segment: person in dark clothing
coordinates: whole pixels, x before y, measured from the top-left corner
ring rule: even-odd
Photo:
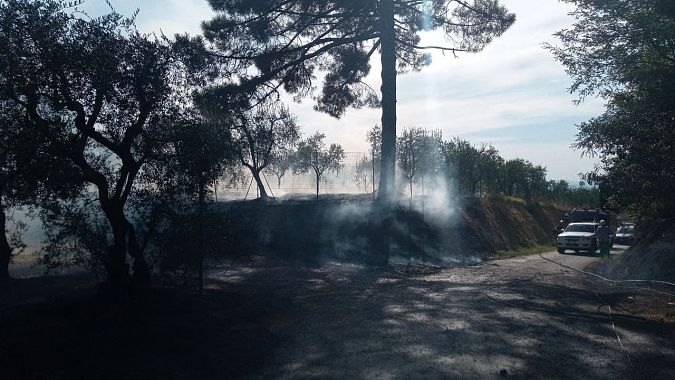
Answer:
[[[610,247],[609,228],[607,225],[605,220],[601,220],[599,225],[596,230],[595,235],[599,245],[601,258],[604,258],[605,256],[609,257],[610,251]]]

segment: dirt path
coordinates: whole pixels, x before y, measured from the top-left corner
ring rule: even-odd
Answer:
[[[443,269],[412,267],[366,268],[361,266],[332,264],[310,267],[258,260],[211,270],[207,289],[202,297],[191,291],[157,288],[119,302],[88,295],[93,288],[75,289],[86,281],[72,275],[62,278],[16,280],[0,291],[0,327],[0,367],[5,379],[234,379],[238,378],[421,379],[475,378],[620,379],[628,378],[671,379],[675,373],[675,323],[659,320],[675,313],[675,298],[661,293],[675,290],[662,288],[645,289],[607,283],[543,259],[548,258],[579,269],[597,261],[595,257],[548,254],[488,262],[474,267]],[[32,300],[30,289],[40,289],[58,281],[58,296],[36,292],[42,299],[23,306],[22,302]],[[5,307],[14,299],[15,307]]]
[[[213,274],[213,287],[235,285],[251,297],[266,295],[277,300],[285,300],[286,310],[277,310],[267,321],[269,330],[281,339],[247,376],[282,378],[479,378],[585,378],[606,379],[629,378],[671,378],[675,372],[675,335],[672,324],[652,321],[640,305],[664,306],[675,299],[646,290],[608,284],[534,256],[489,262],[481,266],[433,271],[401,267],[385,271],[366,270],[357,266],[335,265],[303,270],[287,267],[265,268],[240,268],[229,272]],[[581,269],[598,260],[592,257],[546,253],[544,257]]]

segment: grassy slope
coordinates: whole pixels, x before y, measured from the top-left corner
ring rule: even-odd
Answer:
[[[551,205],[529,204],[519,199],[489,198],[466,199],[462,207],[450,207],[442,209],[427,207],[424,213],[403,207],[398,208],[390,220],[393,232],[392,245],[393,255],[403,259],[418,260],[434,263],[466,263],[479,258],[484,259],[505,252],[510,255],[537,252],[552,243],[554,225],[564,210]],[[269,204],[251,202],[231,204],[224,212],[230,220],[228,246],[221,251],[258,255],[269,255],[305,261],[339,260],[357,262],[369,262],[378,249],[377,244],[382,234],[377,219],[370,211],[371,200],[342,200],[292,201]]]
[[[675,221],[646,221],[639,224],[637,228],[639,242],[624,254],[612,261],[602,269],[606,275],[614,279],[645,279],[675,282]]]
[[[553,243],[553,230],[564,210],[552,205],[536,204],[528,204],[518,199],[487,198],[473,199],[464,209],[465,219],[472,228],[481,232],[481,237],[484,242],[484,248],[492,252],[503,252],[516,253],[529,252],[533,249],[538,252],[543,246],[550,247]]]

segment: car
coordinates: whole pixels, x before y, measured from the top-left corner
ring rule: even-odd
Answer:
[[[634,234],[634,227],[635,227],[633,223],[624,223],[617,229],[614,238],[614,242],[618,244],[627,245],[632,245],[635,239]]]
[[[565,228],[564,232],[558,235],[556,239],[556,243],[557,249],[560,254],[564,254],[567,249],[577,252],[584,251],[591,253],[595,253],[598,248],[598,243],[595,234],[596,230],[599,225],[598,223],[593,223],[587,222],[585,223],[571,223]]]

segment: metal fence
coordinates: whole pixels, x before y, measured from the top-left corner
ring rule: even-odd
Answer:
[[[369,194],[378,188],[379,167],[374,167],[368,153],[356,152],[346,152],[339,172],[326,171],[319,183],[319,194]],[[274,197],[297,196],[307,196],[316,194],[316,177],[313,171],[296,174],[290,168],[285,175],[279,180],[275,174],[266,170],[261,173],[263,182],[269,195]],[[256,184],[249,172],[244,168],[243,177],[234,184],[228,185],[218,184],[217,189],[217,198],[221,200],[252,199],[258,197]]]

